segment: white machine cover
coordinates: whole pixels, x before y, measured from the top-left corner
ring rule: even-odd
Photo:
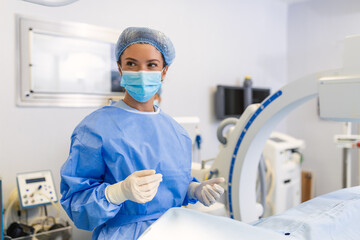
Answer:
[[[152,239],[161,240],[169,240],[167,239],[178,240],[190,239],[199,240],[203,239],[210,240],[230,239],[245,240],[289,240],[282,234],[278,233],[262,228],[258,228],[242,222],[225,217],[215,216],[193,210],[182,208],[173,208],[169,210],[152,225],[140,236],[139,240],[154,240]]]
[[[255,226],[274,231],[288,236],[288,239],[305,240],[333,239],[340,240],[356,240],[360,239],[360,229],[359,225],[360,221],[360,186],[356,187],[339,190],[325,195],[320,196],[304,203],[281,214],[263,219],[253,224]]]

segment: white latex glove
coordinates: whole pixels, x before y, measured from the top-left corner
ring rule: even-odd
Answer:
[[[130,200],[139,203],[145,203],[152,200],[156,194],[160,183],[162,180],[162,174],[155,174],[155,170],[144,170],[140,171],[137,171],[133,173],[124,180],[112,185],[107,186],[105,190],[105,195],[106,199],[110,202],[118,205],[127,200]]]
[[[189,198],[197,198],[203,205],[208,206],[209,206],[215,203],[221,196],[224,192],[224,189],[220,186],[217,184],[224,182],[224,178],[214,178],[216,179],[211,179],[203,182],[201,183],[193,182],[189,185],[188,190],[188,194]]]

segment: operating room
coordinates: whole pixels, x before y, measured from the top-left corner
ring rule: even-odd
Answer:
[[[34,74],[25,70],[23,59],[28,55],[20,54],[22,50],[20,19],[25,20],[25,25],[40,21],[58,26],[63,24],[85,30],[96,40],[107,34],[114,45],[119,35],[128,27],[143,27],[160,30],[170,38],[176,51],[176,57],[167,72],[161,87],[161,100],[160,109],[172,117],[179,118],[189,117],[199,119],[197,132],[202,138],[196,161],[216,158],[221,149],[216,132],[221,121],[216,114],[216,93],[218,85],[225,86],[242,87],[246,78],[251,78],[253,88],[268,88],[272,94],[287,85],[305,77],[318,73],[343,68],[346,37],[360,35],[360,2],[355,0],[202,0],[167,1],[163,0],[146,1],[92,0],[61,1],[69,4],[48,6],[36,2],[57,2],[53,0],[36,1],[16,0],[0,0],[1,52],[0,60],[2,91],[0,95],[1,112],[0,123],[0,168],[2,207],[6,210],[11,199],[19,186],[17,179],[18,174],[50,170],[58,200],[61,198],[60,186],[61,178],[60,170],[68,158],[72,134],[76,126],[87,116],[104,105],[111,104],[115,100],[107,96],[97,103],[91,96],[91,92],[87,92],[74,100],[81,104],[71,104],[71,99],[64,104],[54,102],[54,98],[42,99],[40,104],[28,101],[25,95],[33,93],[31,80],[28,94],[23,92],[24,87],[23,76]],[[339,190],[345,187],[354,187],[360,184],[359,160],[360,134],[359,119],[350,124],[340,121],[331,121],[319,117],[319,99],[315,97],[293,109],[276,123],[273,130],[303,141],[301,170],[311,174],[310,197],[313,198]],[[91,239],[92,232],[77,228],[64,209],[60,206],[60,218],[71,225],[72,239]],[[358,140],[358,145],[347,151],[334,141],[334,137],[345,132]],[[47,207],[50,214],[56,214],[56,208],[50,203]],[[351,159],[351,166],[344,164],[344,153]],[[11,221],[3,218],[2,223],[16,221],[18,216],[11,216]],[[171,147],[172,142],[167,142],[165,146]],[[265,146],[260,144],[258,148],[262,150]],[[32,215],[38,213],[34,210],[30,210]],[[96,99],[100,98],[102,94],[97,94]],[[226,196],[228,188],[224,186]],[[55,28],[51,33],[59,31]]]

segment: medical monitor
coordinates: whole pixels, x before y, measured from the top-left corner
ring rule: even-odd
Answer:
[[[237,86],[230,86],[218,85],[215,97],[215,107],[216,115],[217,119],[224,119],[230,117],[234,117],[239,118],[245,109],[244,102],[244,88]],[[252,103],[260,103],[270,95],[270,88],[252,88]]]

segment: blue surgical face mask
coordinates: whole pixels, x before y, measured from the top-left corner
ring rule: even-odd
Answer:
[[[130,95],[136,100],[140,102],[146,102],[157,93],[161,86],[161,81],[162,71],[122,71],[121,86],[125,88]]]

